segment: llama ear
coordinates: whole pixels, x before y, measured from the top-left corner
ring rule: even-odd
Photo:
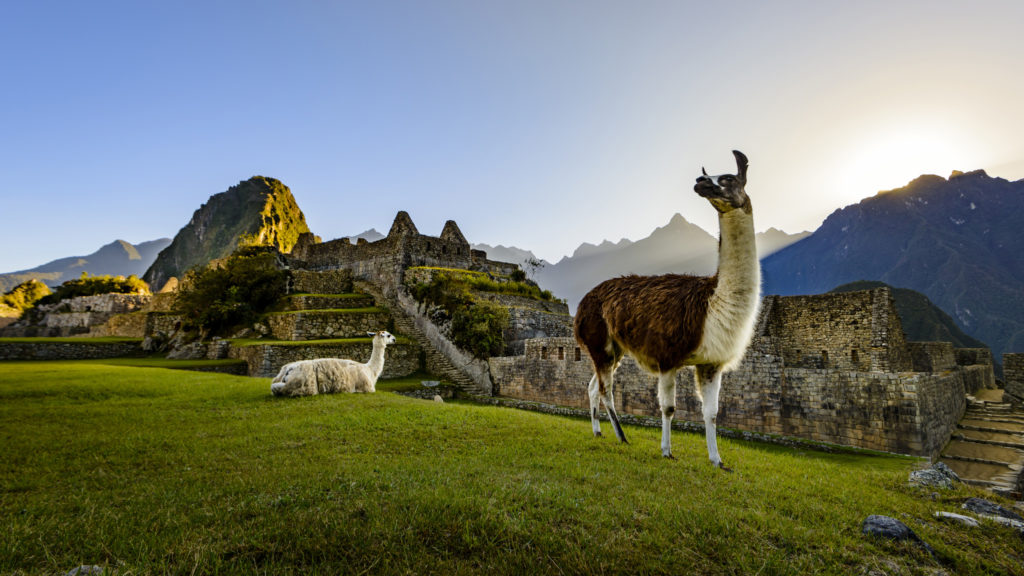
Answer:
[[[748,160],[746,156],[741,152],[737,150],[734,150],[733,153],[736,159],[737,165],[738,170],[737,175],[741,180],[746,180],[746,176],[748,164]]]
[[[706,170],[702,165],[702,174],[705,176],[709,176],[706,171]]]
[[[371,337],[372,337],[376,336],[376,332],[371,332],[367,331],[366,334]]]

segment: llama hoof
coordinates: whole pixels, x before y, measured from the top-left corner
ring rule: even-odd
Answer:
[[[673,454],[669,453],[667,454],[663,454],[663,457],[670,460],[676,460],[676,458]]]
[[[603,436],[601,432],[597,431],[599,432],[594,432],[594,436],[599,438]]]
[[[729,472],[730,473],[734,471],[730,468],[724,465],[724,463],[720,462],[717,465],[718,468],[725,472]]]

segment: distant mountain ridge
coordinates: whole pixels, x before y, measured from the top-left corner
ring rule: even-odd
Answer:
[[[128,276],[133,275],[142,276],[156,258],[158,253],[172,243],[168,237],[155,240],[134,244],[120,239],[105,245],[89,255],[61,258],[30,269],[0,274],[0,293],[7,292],[22,282],[35,278],[52,287],[69,280],[79,278],[84,271],[92,275]]]
[[[592,288],[604,280],[627,274],[651,274],[682,273],[702,275],[713,274],[717,267],[718,238],[688,221],[677,212],[665,226],[657,228],[646,238],[634,241],[623,239],[616,243],[605,241],[599,245],[583,244],[570,256],[562,258],[558,263],[546,266],[536,272],[535,277],[542,287],[550,290],[557,296],[565,299],[573,313],[580,299]],[[774,228],[757,234],[758,255],[762,257],[807,236],[807,232],[789,235]]]
[[[192,267],[206,264],[213,260],[226,257],[236,250],[241,240],[258,244],[273,245],[283,252],[290,252],[300,234],[309,232],[304,216],[288,187],[274,178],[255,176],[210,197],[193,215],[191,219],[177,234],[169,246],[162,250],[143,277],[154,291],[159,290],[171,277],[179,277]]]
[[[988,344],[997,358],[1004,352],[1024,351],[1024,214],[1024,180],[1013,182],[989,176],[981,170],[967,173],[955,172],[947,179],[932,175],[921,176],[904,187],[884,192],[832,213],[814,234],[763,260],[764,291],[776,294],[815,294],[857,280],[875,280],[919,291],[952,316],[967,334]]]

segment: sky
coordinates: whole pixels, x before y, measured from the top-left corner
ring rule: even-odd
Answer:
[[[256,174],[278,178],[292,190],[312,231],[326,240],[374,229],[386,233],[398,211],[407,210],[422,233],[436,235],[453,219],[470,242],[520,247],[554,263],[583,242],[643,238],[677,214],[717,235],[717,213],[691,190],[702,165],[712,174],[736,171],[731,149],[741,149],[750,159],[747,188],[758,229],[815,230],[832,211],[923,175],[980,169],[1009,180],[1024,179],[1024,42],[1019,41],[1024,1],[732,1],[728,2],[563,0],[339,1],[334,0],[122,2],[0,2],[0,272],[25,269],[65,256],[88,254],[117,238],[135,243],[174,235],[208,197]]]

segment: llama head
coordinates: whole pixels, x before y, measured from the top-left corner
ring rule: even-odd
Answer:
[[[709,200],[719,213],[723,214],[738,208],[751,212],[750,201],[745,192],[746,177],[748,162],[747,157],[741,152],[733,150],[737,165],[737,174],[727,174],[712,176],[708,175],[702,168],[703,175],[697,178],[694,190],[701,196]]]
[[[378,342],[385,345],[394,344],[396,341],[395,337],[387,331],[380,331],[378,332],[367,332],[367,335],[373,338],[375,344]]]

